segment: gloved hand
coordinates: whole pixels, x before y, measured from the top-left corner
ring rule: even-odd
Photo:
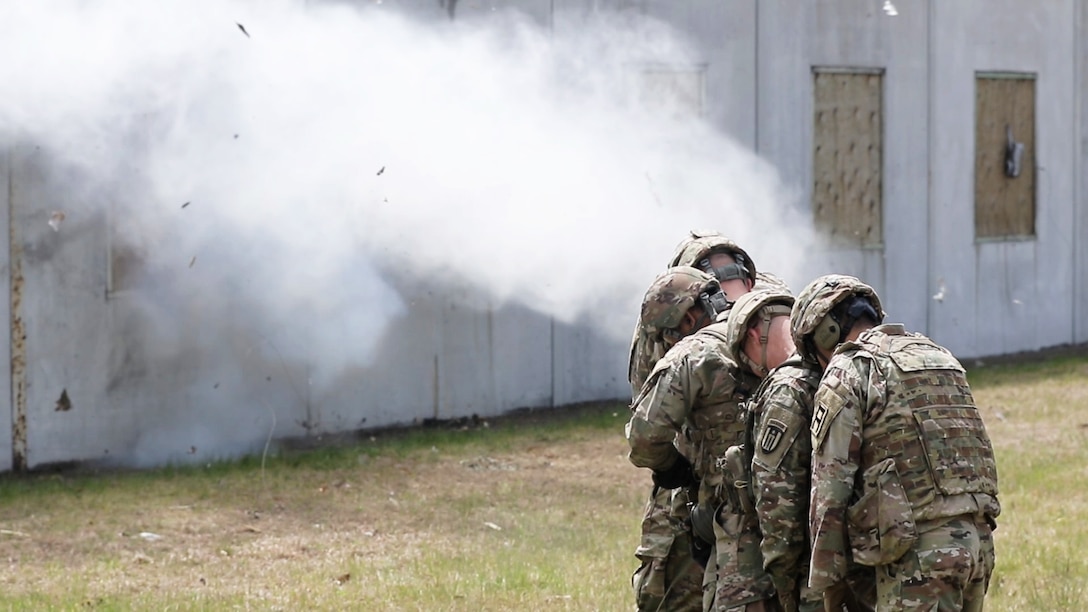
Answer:
[[[704,569],[707,565],[713,548],[713,544],[716,539],[713,529],[716,511],[710,507],[698,504],[693,504],[686,525],[690,534],[690,550],[692,558],[698,562]]]
[[[663,471],[654,471],[652,478],[655,485],[665,489],[673,489],[695,485],[698,481],[695,476],[690,462],[683,455],[678,455],[676,460],[671,467]]]
[[[706,505],[698,504],[692,504],[690,512],[690,530],[693,536],[700,539],[705,542],[714,542],[716,538],[713,525],[716,519],[717,512],[715,508]]]
[[[690,539],[690,553],[692,557],[701,567],[706,568],[713,550],[713,544],[702,539],[692,533]]]

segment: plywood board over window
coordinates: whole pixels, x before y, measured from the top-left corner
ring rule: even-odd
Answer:
[[[882,147],[883,117],[882,113],[883,71],[879,69],[852,69],[814,68],[814,160],[813,207],[815,224],[835,245],[849,247],[882,248]]]
[[[981,240],[1021,239],[1035,236],[1035,77],[1031,74],[977,73],[976,81],[975,236]]]

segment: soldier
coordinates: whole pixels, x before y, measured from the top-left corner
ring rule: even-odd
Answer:
[[[717,278],[721,289],[731,303],[757,286],[779,286],[784,288],[785,284],[774,275],[757,272],[755,265],[748,253],[733,241],[717,232],[693,231],[677,246],[668,267],[685,266],[694,267]],[[632,343],[629,365],[629,378],[634,396],[638,394],[651,370],[668,348],[663,342],[648,338],[640,322],[636,326]]]
[[[715,317],[729,305],[716,279],[705,273],[689,267],[676,267],[659,276],[645,296],[641,318],[648,337],[676,344],[658,361],[634,403],[634,413],[626,428],[632,464],[654,470],[654,483],[663,488],[698,487],[697,502],[691,518],[695,548],[701,544],[709,561],[703,580],[703,610],[759,610],[774,599],[773,585],[762,569],[754,516],[726,500],[725,484],[718,461],[728,446],[738,443],[744,431],[739,405],[755,380],[743,374],[727,353],[723,323],[714,323]],[[684,431],[691,443],[688,457],[674,444],[679,432]]]
[[[746,405],[747,429],[743,449],[729,449],[726,457],[742,458],[732,470],[740,485],[738,489],[748,492],[758,519],[764,568],[772,578],[782,610],[812,612],[825,609],[822,596],[807,587],[810,551],[807,533],[809,508],[811,443],[808,433],[814,395],[822,373],[819,365],[805,360],[795,353],[789,318],[794,299],[788,292],[776,290],[750,292],[737,300],[730,312],[727,333],[730,350],[735,361],[763,381]],[[852,577],[850,597],[846,602],[848,610],[871,610],[875,598],[872,571]]]
[[[692,559],[690,537],[686,526],[689,501],[686,488],[667,490],[655,485],[650,494],[642,524],[640,545],[635,553],[642,563],[631,577],[638,610],[698,611],[702,609],[702,582],[704,568]],[[757,272],[754,263],[745,250],[728,238],[716,232],[692,231],[676,248],[668,267],[694,266],[718,278],[720,287],[731,302],[756,286],[786,286],[783,282],[773,275]],[[654,329],[644,329],[640,319],[633,335],[630,355],[629,374],[633,399],[637,396],[654,366],[671,344]],[[682,453],[689,454],[684,437],[681,433],[675,442]]]
[[[816,395],[810,432],[813,447],[810,525],[812,540],[810,587],[824,593],[825,602],[838,601],[850,561],[877,568],[877,610],[981,610],[995,560],[992,533],[1000,510],[996,467],[992,447],[960,363],[948,351],[922,335],[906,332],[901,324],[881,325],[884,315],[876,291],[852,276],[829,275],[816,279],[803,290],[790,315],[794,340],[806,358],[827,365]]]

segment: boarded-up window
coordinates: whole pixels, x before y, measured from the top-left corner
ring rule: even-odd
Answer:
[[[833,244],[850,247],[877,248],[882,247],[882,70],[851,70],[816,68],[814,72],[814,164],[813,209],[816,226],[830,238]]]
[[[975,230],[977,239],[1000,239],[1029,237],[1035,235],[1035,75],[1015,74],[978,74],[976,80]]]
[[[643,68],[640,74],[640,94],[643,105],[647,108],[675,118],[697,118],[703,116],[705,100],[705,68],[700,66],[681,67],[654,66]]]

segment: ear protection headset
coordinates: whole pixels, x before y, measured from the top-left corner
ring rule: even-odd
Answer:
[[[848,298],[838,305],[826,316],[822,319],[813,332],[812,337],[815,346],[831,352],[839,343],[843,342],[856,321],[861,317],[865,317],[876,323],[880,323],[882,319],[868,299],[857,294]]]
[[[720,286],[715,282],[708,285],[699,293],[698,300],[702,313],[697,324],[698,328],[706,320],[713,321],[719,313],[726,311],[732,306],[725,293],[721,291]],[[665,329],[661,331],[662,341],[671,346],[683,337],[678,329],[672,329]]]
[[[725,293],[721,291],[720,286],[715,285],[700,293],[699,301],[702,306],[705,313],[713,320],[719,314],[729,309],[732,305]]]
[[[830,313],[822,319],[813,332],[812,338],[815,345],[820,348],[827,351],[832,351],[840,341],[842,327],[836,319],[833,313]]]
[[[750,274],[749,269],[746,265],[745,257],[739,253],[724,250],[720,250],[711,253],[699,261],[697,267],[701,269],[705,272],[714,276],[721,282],[737,279],[750,279]],[[715,268],[710,263],[710,256],[719,253],[723,253],[729,255],[734,259],[734,263],[729,264]]]

